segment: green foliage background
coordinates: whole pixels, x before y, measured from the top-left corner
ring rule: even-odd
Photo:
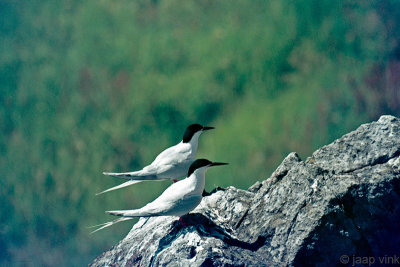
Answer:
[[[191,0],[127,1],[87,0],[39,1],[1,0],[0,5],[0,206],[0,265],[25,266],[84,266],[118,241],[129,231],[132,223],[124,223],[90,236],[87,226],[111,220],[103,210],[136,208],[155,198],[170,182],[145,183],[97,197],[95,193],[118,183],[116,179],[102,176],[101,172],[135,170],[151,162],[155,155],[167,147],[179,142],[186,126],[195,122],[217,127],[201,137],[198,156],[230,163],[229,167],[210,170],[207,175],[207,191],[217,186],[247,188],[256,181],[266,179],[289,152],[296,151],[305,159],[315,149],[330,142],[363,123],[376,119],[383,114],[399,115],[400,111],[400,28],[400,1],[331,0],[231,1]]]

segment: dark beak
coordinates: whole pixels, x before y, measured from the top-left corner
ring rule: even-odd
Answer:
[[[204,131],[208,130],[215,129],[215,127],[210,127],[204,126],[202,130]]]
[[[210,166],[215,166],[224,165],[228,165],[228,163],[217,162],[213,162],[213,164],[212,162]]]

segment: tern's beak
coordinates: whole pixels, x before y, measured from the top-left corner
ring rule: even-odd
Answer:
[[[228,163],[217,162],[213,162],[213,164],[212,162],[210,166],[217,166],[224,165],[228,165]]]
[[[211,127],[205,126],[201,129],[204,131],[208,130],[215,129],[215,127]]]

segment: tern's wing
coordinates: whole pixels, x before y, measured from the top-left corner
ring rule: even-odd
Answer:
[[[187,214],[199,205],[202,199],[202,195],[188,195],[182,198],[178,199],[177,199],[164,205],[164,210],[160,210],[158,214],[161,216],[181,216]]]
[[[139,210],[147,212],[153,216],[180,216],[185,214],[189,212],[197,206],[200,202],[202,197],[201,195],[193,194],[192,185],[188,179],[184,179],[182,180],[170,185],[158,198],[153,201]]]
[[[104,175],[114,176],[115,177],[124,179],[135,180],[143,181],[146,180],[154,180],[158,177],[156,177],[156,173],[152,170],[150,169],[146,171],[143,169],[144,170],[131,172],[117,173],[103,172]]]
[[[189,145],[181,142],[182,143],[180,143],[165,150],[158,155],[155,159],[148,167],[153,166],[158,167],[156,166],[171,165],[175,165],[188,160],[188,159],[191,155],[191,150]]]
[[[194,209],[201,201],[202,197],[201,195],[188,195],[181,198],[175,199],[171,201],[160,201],[159,198],[140,209],[132,210],[126,210],[106,211],[106,213],[117,216],[128,217],[143,217],[166,216],[181,216],[188,213]]]
[[[174,176],[174,168],[181,165],[184,163],[185,165],[191,163],[190,159],[191,157],[191,151],[190,146],[181,142],[178,144],[167,149],[160,153],[152,163],[139,171],[118,173],[103,172],[103,174],[125,179],[142,181],[149,180],[155,180],[169,178],[181,178],[179,177],[167,177],[169,173]],[[186,170],[182,173],[184,173],[188,170]],[[181,171],[178,172],[180,175]]]

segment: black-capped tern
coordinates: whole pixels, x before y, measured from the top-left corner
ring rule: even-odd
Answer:
[[[203,126],[199,124],[193,124],[188,126],[184,134],[181,142],[176,145],[169,148],[160,153],[151,164],[139,171],[120,173],[103,172],[104,175],[108,175],[128,180],[128,181],[117,186],[108,189],[96,194],[97,195],[112,191],[144,181],[173,179],[175,183],[177,178],[183,178],[187,173],[189,166],[194,162],[198,147],[198,141],[199,137],[204,131],[214,129],[214,127]]]
[[[106,211],[106,213],[117,216],[121,216],[121,218],[105,223],[96,226],[100,227],[91,233],[93,233],[100,230],[122,221],[133,219],[135,217],[173,216],[177,216],[180,217],[188,213],[197,207],[200,203],[202,199],[202,195],[205,185],[205,173],[208,168],[214,166],[225,165],[229,163],[212,162],[206,159],[198,159],[191,164],[188,171],[187,178],[184,179],[170,185],[160,196],[150,203],[139,209],[129,210]]]

